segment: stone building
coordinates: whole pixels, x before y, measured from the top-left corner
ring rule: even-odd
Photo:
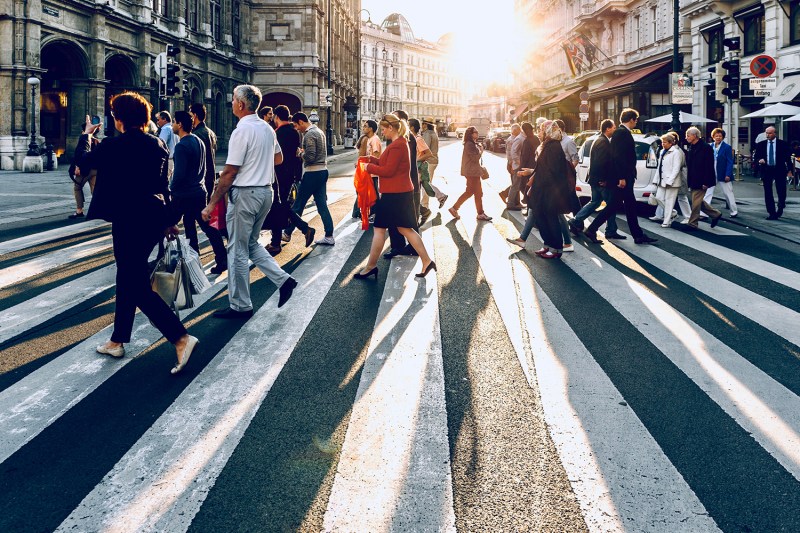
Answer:
[[[448,51],[449,39],[446,35],[436,43],[416,38],[408,21],[399,13],[390,14],[380,25],[367,21],[361,23],[361,119],[377,118],[398,108],[404,109],[410,116],[420,118],[434,118],[438,124],[445,127],[451,123],[464,120],[466,112],[462,83],[453,73],[449,60]]]
[[[86,115],[104,116],[105,135],[114,135],[108,104],[112,96],[126,90],[135,90],[147,96],[157,109],[181,109],[193,102],[204,102],[208,109],[208,125],[218,133],[223,150],[236,121],[229,108],[233,87],[242,83],[256,83],[265,93],[265,103],[288,103],[293,111],[318,109],[319,87],[325,87],[327,71],[327,13],[330,5],[332,14],[332,86],[334,90],[334,118],[338,132],[344,129],[342,107],[348,97],[357,106],[359,0],[250,0],[0,0],[0,41],[10,45],[0,47],[0,161],[2,169],[20,169],[31,134],[31,91],[25,80],[34,75],[42,80],[36,92],[35,118],[39,144],[52,143],[56,153],[68,161]],[[159,103],[157,77],[153,68],[154,58],[170,44],[179,46],[180,77],[187,82],[185,94]]]

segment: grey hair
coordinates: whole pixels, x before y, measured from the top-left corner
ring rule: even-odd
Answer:
[[[519,123],[513,123],[510,128],[513,130],[516,128],[517,129],[521,129],[521,127]]]
[[[701,138],[702,134],[698,127],[691,126],[693,127],[688,128],[686,132],[686,134],[690,134],[694,136],[694,137]]]
[[[248,111],[255,112],[261,104],[262,94],[258,88],[252,85],[239,85],[234,88],[233,93],[234,98],[244,104]]]
[[[670,133],[666,133],[668,134],[665,134],[660,137],[662,141],[663,142],[667,142],[672,145],[675,144],[675,140],[673,135]]]
[[[538,117],[536,120],[536,124],[537,128],[541,127],[541,123],[542,124],[548,120],[544,117]]]

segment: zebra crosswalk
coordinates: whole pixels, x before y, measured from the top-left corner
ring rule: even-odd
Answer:
[[[227,276],[210,277],[212,284],[180,318],[202,342],[183,374],[169,375],[174,353],[144,316],[137,314],[126,358],[110,359],[93,352],[110,335],[115,271],[107,225],[95,222],[18,237],[0,246],[0,531],[511,531],[800,531],[800,273],[797,250],[777,255],[769,242],[732,230],[690,233],[657,227],[657,246],[637,246],[630,240],[594,245],[576,239],[576,251],[555,262],[535,258],[536,232],[523,251],[506,243],[524,224],[519,212],[483,224],[463,210],[458,222],[441,211],[424,227],[423,240],[440,269],[421,281],[412,276],[422,267],[414,256],[380,261],[378,281],[353,279],[367,256],[372,235],[349,217],[352,195],[331,196],[336,246],[307,249],[290,242],[277,258],[299,283],[291,300],[278,310],[276,289],[255,269],[251,275],[256,312],[248,322],[215,321],[211,312],[227,304]],[[486,211],[501,213],[499,200],[487,194]],[[206,241],[202,240],[206,273],[214,264]],[[304,216],[318,224],[314,210]]]

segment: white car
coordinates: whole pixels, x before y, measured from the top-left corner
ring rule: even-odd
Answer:
[[[654,174],[658,167],[658,156],[661,146],[659,137],[651,135],[646,135],[634,132],[633,137],[635,142],[637,159],[637,178],[634,187],[634,195],[638,201],[647,203],[650,195],[655,194],[656,186],[652,183]],[[583,203],[591,199],[591,187],[587,182],[590,165],[590,150],[598,135],[594,135],[586,140],[579,148],[579,154],[580,162],[577,168],[576,193]]]

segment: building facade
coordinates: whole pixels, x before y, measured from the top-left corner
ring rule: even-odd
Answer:
[[[402,15],[396,13],[388,16],[379,26],[369,20],[361,22],[361,120],[376,119],[397,109],[404,109],[412,117],[436,119],[437,124],[446,127],[451,123],[463,120],[466,113],[462,82],[453,74],[449,60],[449,40],[447,35],[435,43],[416,38],[408,22]]]
[[[331,23],[331,80],[334,126],[340,136],[345,126],[343,108],[348,99],[357,107],[360,0],[254,0],[0,0],[0,41],[10,45],[0,47],[0,151],[1,169],[20,169],[30,141],[32,117],[40,146],[50,144],[63,162],[69,160],[87,114],[103,117],[105,135],[115,134],[109,110],[110,97],[128,89],[143,93],[154,105],[154,109],[180,110],[197,101],[207,105],[209,126],[218,133],[222,150],[236,122],[229,105],[235,85],[254,82],[265,94],[265,104],[287,103],[293,111],[319,109],[319,88],[327,86],[328,19]],[[155,57],[170,44],[179,46],[180,79],[185,80],[185,91],[177,97],[159,101],[158,78],[154,69]],[[33,96],[26,80],[31,76],[42,79]]]

